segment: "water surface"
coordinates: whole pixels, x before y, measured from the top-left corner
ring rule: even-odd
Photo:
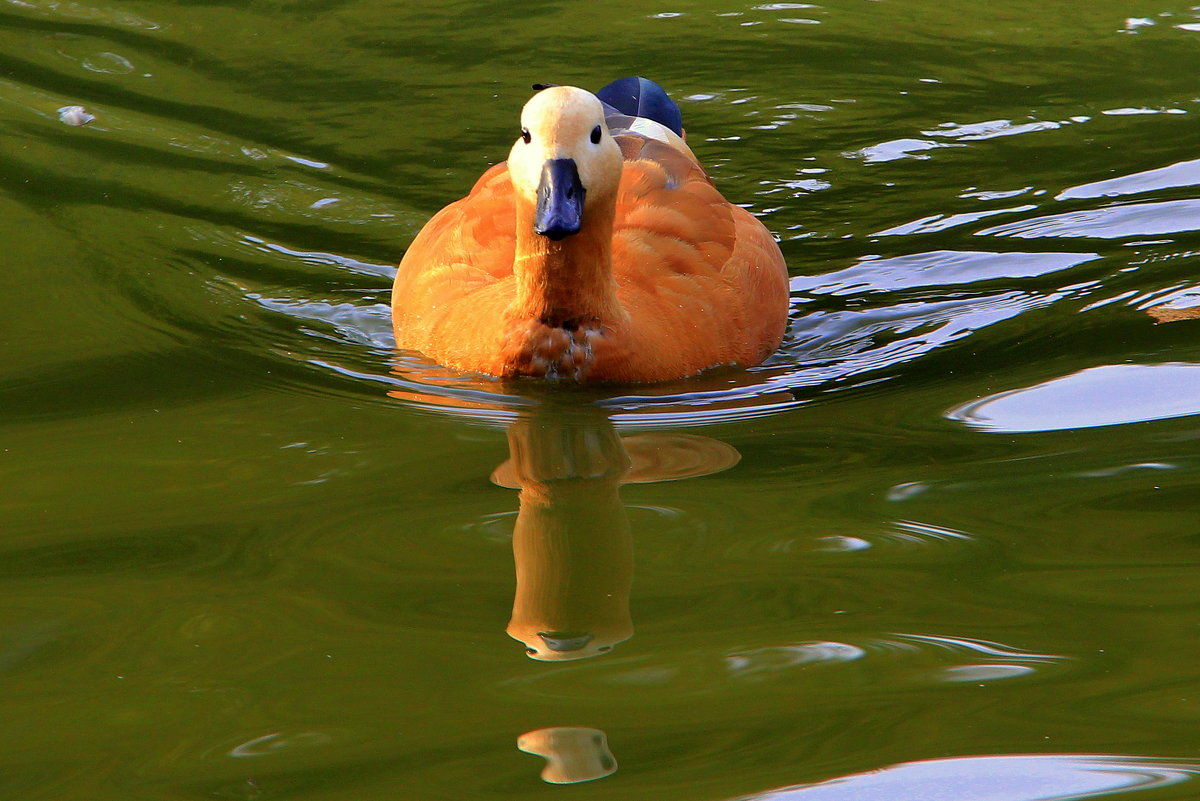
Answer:
[[[1200,171],[1195,150],[1200,13],[1186,4],[1027,2],[646,3],[320,2],[189,3],[8,0],[0,4],[0,232],[7,247],[0,357],[0,733],[0,796],[23,799],[674,798],[700,801],[1190,799],[1199,796],[1200,326]],[[387,309],[392,269],[423,222],[508,151],[530,82],[599,86],[627,73],[654,77],[680,102],[690,142],[728,198],[745,205],[778,235],[792,274],[793,310],[785,346],[762,368],[654,386],[563,391],[453,375],[392,348]]]

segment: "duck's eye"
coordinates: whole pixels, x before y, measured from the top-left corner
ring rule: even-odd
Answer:
[[[530,131],[526,128],[522,128],[521,133],[522,140],[527,144],[531,142],[531,135]]]
[[[596,125],[591,131],[590,140],[593,144],[597,144],[600,142],[602,133],[600,125]]]

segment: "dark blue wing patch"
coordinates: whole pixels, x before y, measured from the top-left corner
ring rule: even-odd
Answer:
[[[682,137],[683,132],[681,111],[661,86],[650,80],[640,77],[628,77],[614,81],[597,92],[596,96],[604,103],[629,116],[647,118],[658,122]]]

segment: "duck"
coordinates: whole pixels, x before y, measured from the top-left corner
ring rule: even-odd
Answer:
[[[393,287],[392,312],[397,348],[418,353],[446,368],[508,379],[528,378],[586,383],[651,383],[686,378],[717,367],[747,367],[759,364],[779,348],[788,320],[788,269],[775,237],[754,215],[724,198],[687,144],[679,108],[661,86],[643,77],[618,79],[594,94],[580,87],[542,84],[520,111],[520,133],[505,160],[482,173],[467,196],[443,208],[424,225],[402,257]]]

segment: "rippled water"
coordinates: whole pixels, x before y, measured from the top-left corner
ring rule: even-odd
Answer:
[[[1200,9],[1119,2],[871,3],[364,3],[359,0],[238,4],[8,0],[0,4],[0,226],[7,249],[0,378],[0,698],[5,714],[0,796],[24,799],[664,798],[1034,801],[1111,797],[1198,798],[1200,483],[1200,172],[1194,128],[1200,111]],[[777,233],[792,273],[792,319],[783,349],[761,368],[650,387],[556,389],[455,375],[392,347],[387,305],[394,265],[423,222],[507,152],[530,82],[603,83],[636,72],[658,79],[680,101],[690,141],[721,189]]]

